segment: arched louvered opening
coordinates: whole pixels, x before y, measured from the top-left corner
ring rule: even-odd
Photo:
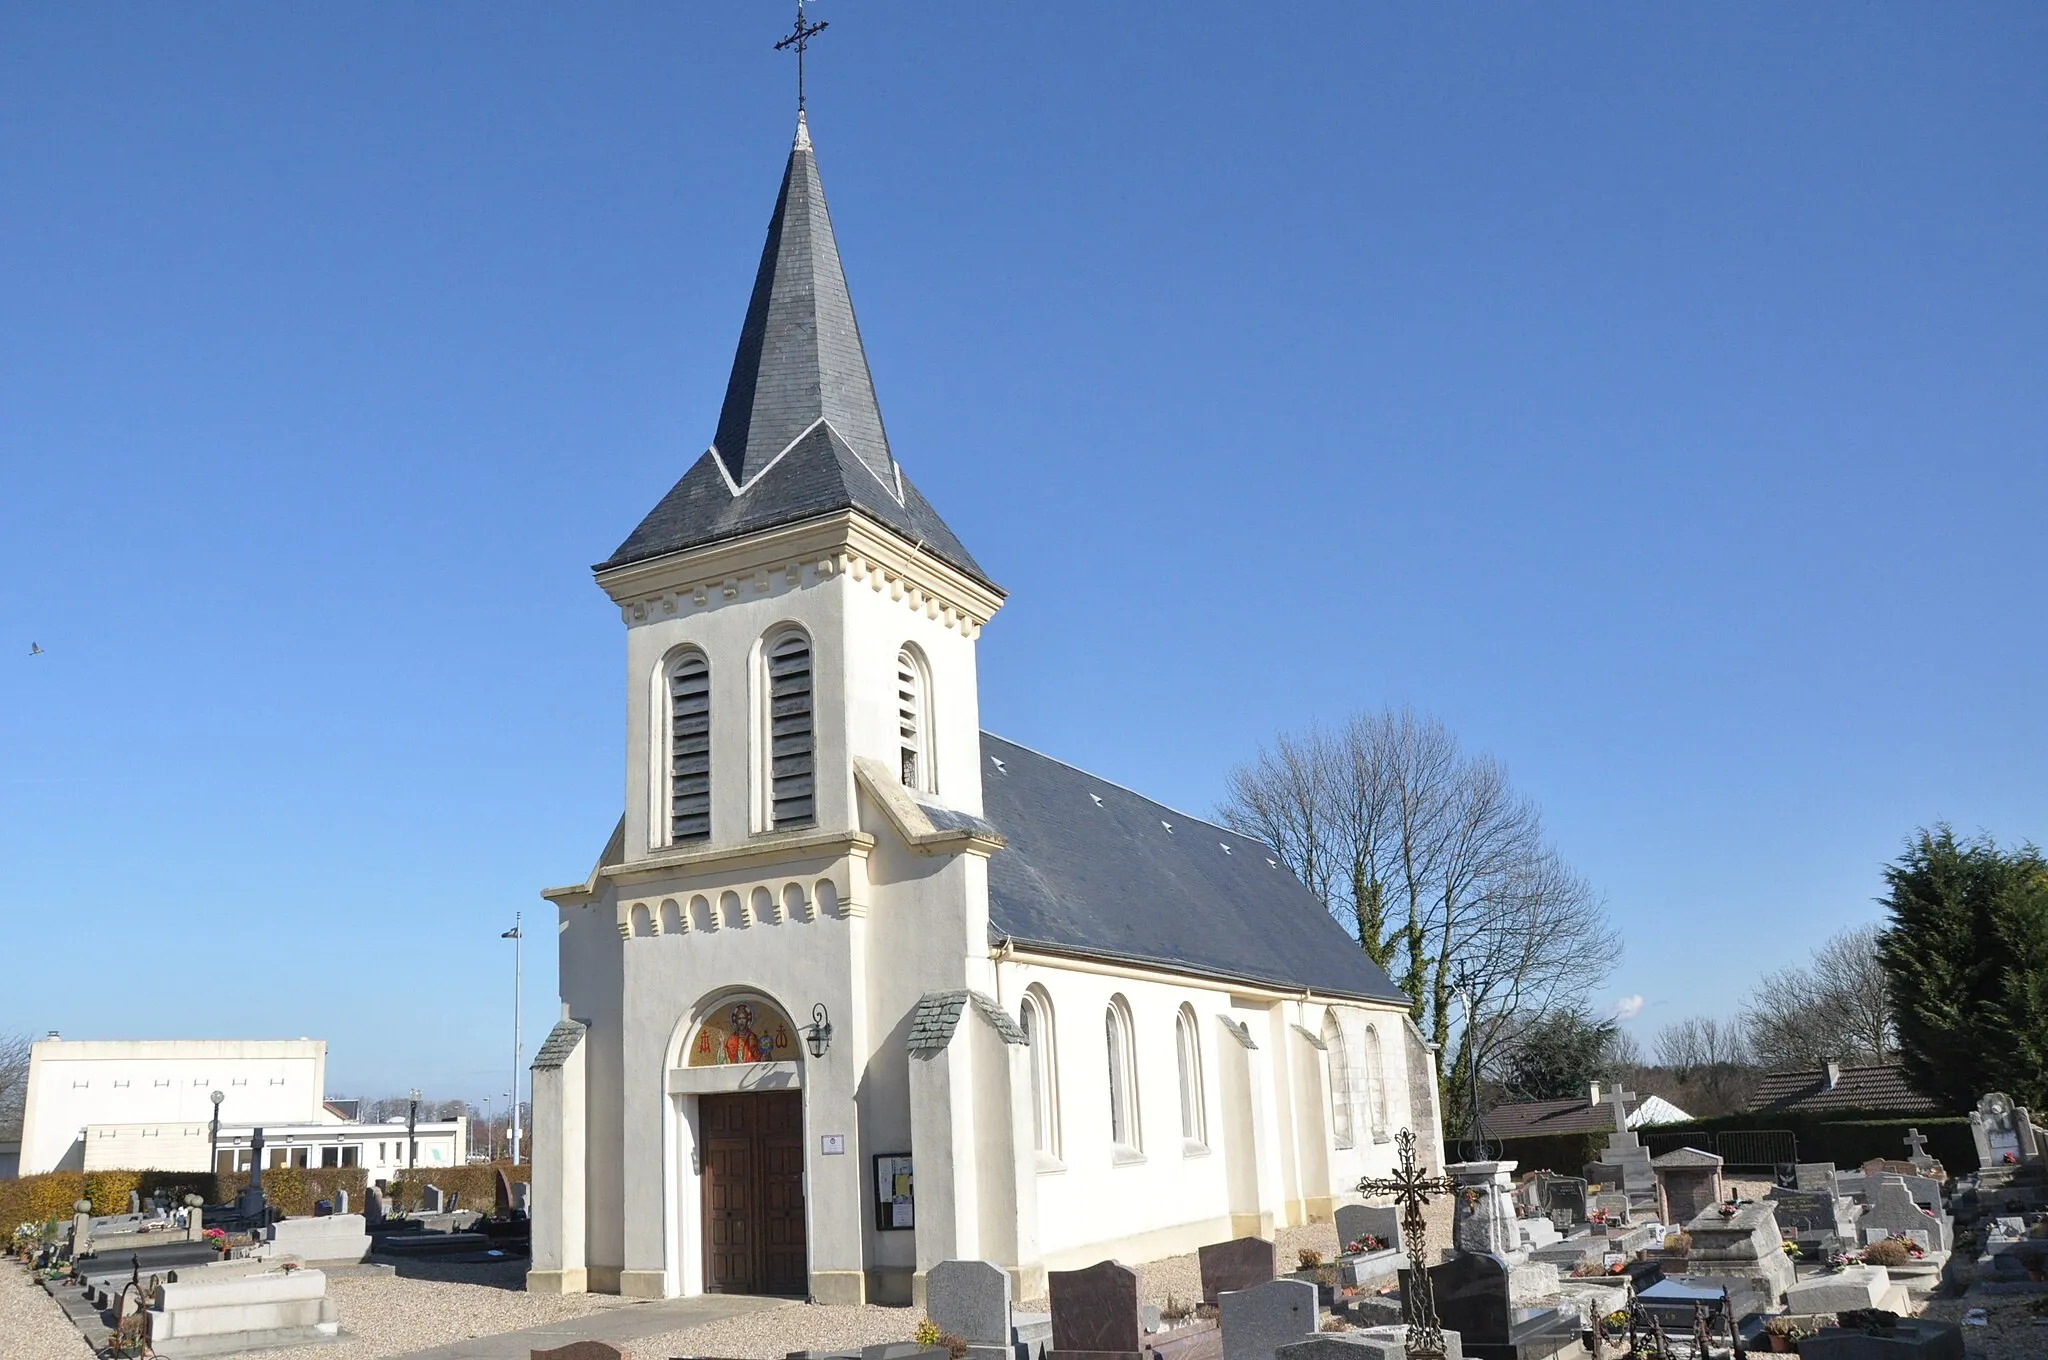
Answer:
[[[905,788],[932,793],[936,788],[931,727],[928,671],[922,657],[914,647],[905,646],[896,656],[900,776]]]
[[[769,827],[777,829],[815,824],[815,749],[812,651],[808,637],[792,631],[777,638],[767,653],[769,712]]]
[[[671,663],[669,678],[670,841],[674,843],[698,842],[710,839],[710,688],[708,660],[700,653],[688,652]]]
[[[1388,1123],[1386,1077],[1380,1038],[1376,1027],[1368,1025],[1365,1031],[1364,1047],[1365,1053],[1364,1081],[1372,1135],[1378,1141],[1388,1136]]]

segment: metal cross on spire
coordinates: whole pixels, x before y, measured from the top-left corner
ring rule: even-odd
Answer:
[[[1433,1296],[1423,1210],[1431,1195],[1453,1193],[1458,1183],[1446,1177],[1429,1175],[1417,1162],[1415,1134],[1405,1127],[1396,1136],[1398,1168],[1392,1177],[1362,1179],[1357,1188],[1362,1195],[1393,1195],[1402,1210],[1402,1246],[1410,1265],[1403,1282],[1404,1312],[1407,1325],[1406,1348],[1410,1360],[1441,1359],[1445,1353],[1445,1343]]]
[[[805,108],[805,56],[809,40],[829,26],[827,20],[807,25],[804,14],[805,0],[797,0],[797,14],[793,32],[775,44],[775,50],[780,51],[794,47],[797,56],[798,92],[798,108],[801,115]]]

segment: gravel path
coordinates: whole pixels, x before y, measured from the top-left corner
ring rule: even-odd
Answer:
[[[92,1353],[81,1335],[50,1296],[19,1265],[10,1261],[0,1265],[0,1360],[88,1360]]]
[[[792,1303],[788,1306],[675,1331],[626,1343],[624,1349],[629,1360],[669,1360],[673,1357],[717,1356],[733,1360],[779,1360],[793,1350],[835,1349],[910,1340],[921,1315],[915,1309],[869,1306],[847,1306]]]
[[[524,1260],[497,1265],[436,1266],[425,1263],[407,1263],[404,1276],[381,1273],[330,1277],[327,1294],[335,1302],[344,1338],[340,1343],[262,1352],[266,1360],[379,1360],[464,1340],[525,1329],[618,1307],[632,1307],[637,1301],[610,1295],[535,1295],[523,1291]]]
[[[1962,1328],[1969,1360],[2037,1360],[2048,1352],[2048,1325],[2039,1325],[2030,1307],[2042,1296],[1994,1296],[1972,1295],[1959,1298],[1937,1298],[1928,1302],[1921,1315],[1936,1320],[1959,1323],[1969,1308],[1985,1308],[1989,1326]]]

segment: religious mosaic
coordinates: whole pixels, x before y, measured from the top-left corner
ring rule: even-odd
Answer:
[[[749,997],[722,1003],[707,1016],[690,1042],[686,1066],[695,1067],[796,1060],[798,1053],[798,1033],[785,1014],[766,1000]]]

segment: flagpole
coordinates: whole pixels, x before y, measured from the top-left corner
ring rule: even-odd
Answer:
[[[523,983],[523,932],[521,925],[523,913],[515,913],[515,926],[502,937],[513,939],[515,947],[514,1045],[512,1054],[511,1121],[509,1135],[511,1163],[516,1167],[520,1163],[521,1135],[519,1089],[519,1070],[522,1045],[521,1018],[521,995]]]

